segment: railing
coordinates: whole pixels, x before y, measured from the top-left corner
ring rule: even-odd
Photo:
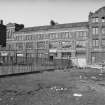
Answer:
[[[13,74],[22,73],[33,72],[46,70],[59,69],[67,69],[71,67],[72,65],[71,60],[69,59],[62,59],[64,58],[58,59],[50,59],[49,55],[45,55],[44,53],[40,53],[40,54],[33,52],[35,53],[31,53],[19,54],[17,56],[17,52],[15,51],[14,55],[0,56],[0,75],[4,75]]]

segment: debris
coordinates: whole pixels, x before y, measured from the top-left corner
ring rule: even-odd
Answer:
[[[50,88],[52,90],[58,91],[67,90],[67,88],[63,88],[61,87],[59,88],[55,86]]]
[[[73,96],[80,97],[84,96],[83,95],[79,93],[74,93]]]

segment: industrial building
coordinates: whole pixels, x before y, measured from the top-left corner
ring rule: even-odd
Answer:
[[[43,57],[41,58],[49,57],[52,59],[70,59],[72,60],[74,64],[81,66],[85,66],[104,62],[105,58],[105,13],[105,7],[103,7],[94,12],[95,13],[90,12],[88,17],[88,21],[86,22],[69,23],[65,24],[52,24],[45,26],[41,26],[24,28],[24,26],[22,25],[17,25],[13,23],[11,23],[7,24],[7,28],[6,45],[6,49],[12,52],[12,51],[15,52],[15,51],[19,54],[24,56],[26,53],[26,51],[29,56],[34,56]],[[19,26],[18,27],[18,28],[15,27]]]

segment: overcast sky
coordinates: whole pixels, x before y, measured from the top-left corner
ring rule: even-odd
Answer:
[[[36,26],[45,25],[49,25],[49,23],[51,19],[57,22],[62,24],[63,23],[79,22],[84,21],[88,21],[88,15],[91,10],[93,12],[101,7],[105,6],[105,0],[0,0],[0,19],[2,19],[4,20],[4,24],[6,24],[10,22],[20,23],[21,25],[21,23],[25,25],[25,27]]]

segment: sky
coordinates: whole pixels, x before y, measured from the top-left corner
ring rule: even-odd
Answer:
[[[23,24],[27,27],[39,26],[48,25],[50,24],[50,20],[54,20],[56,22],[60,24],[66,23],[81,22],[88,21],[88,16],[90,11],[92,11],[93,12],[102,7],[105,6],[105,0],[0,0],[0,20],[1,18],[4,22],[4,24],[8,24],[9,22]]]

